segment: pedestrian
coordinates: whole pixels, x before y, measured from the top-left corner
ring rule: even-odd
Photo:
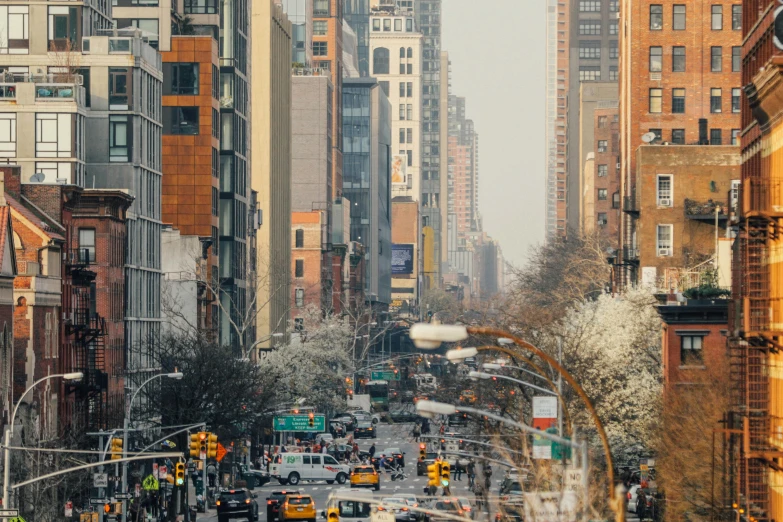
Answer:
[[[329,444],[325,442],[323,446],[322,445],[322,449],[321,453],[326,454],[328,453],[328,450]]]
[[[217,468],[212,460],[207,467],[207,472],[209,487],[216,487]]]
[[[473,460],[470,460],[467,466],[467,472],[469,483],[469,487],[474,489],[475,485],[475,465]]]
[[[439,431],[440,435],[444,435],[445,433],[445,423],[441,423]]]
[[[374,457],[376,450],[374,441],[369,449],[369,456],[371,460]]]
[[[319,443],[316,442],[313,448],[312,452],[315,453],[320,453],[321,448]]]
[[[421,433],[421,429],[418,423],[416,423],[413,428],[412,434],[415,442],[419,442]]]
[[[637,500],[636,513],[640,521],[645,520],[647,513],[647,498],[645,493],[644,488],[640,487],[637,491]]]
[[[359,452],[359,447],[358,443],[354,442],[352,445],[352,451],[354,455],[358,458]]]
[[[456,468],[456,479],[457,481],[461,481],[461,477],[463,473],[463,466],[460,462],[460,459],[457,459]]]

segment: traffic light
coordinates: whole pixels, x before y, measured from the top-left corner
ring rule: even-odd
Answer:
[[[423,443],[419,445],[419,460],[423,462],[426,458],[426,444]]]
[[[441,485],[444,487],[448,487],[450,483],[450,466],[448,462],[444,461],[441,465],[440,475],[441,479]]]
[[[217,458],[218,444],[218,436],[209,432],[208,436],[208,440],[206,458]]]
[[[198,434],[199,446],[200,458],[206,458],[208,450],[208,432],[199,432]]]
[[[123,450],[123,438],[112,438],[110,444],[111,460],[117,460],[122,458]]]
[[[314,427],[314,413],[312,412],[310,412],[308,416],[308,426],[310,427]]]
[[[175,467],[175,474],[176,486],[180,486],[184,485],[185,479],[185,464],[181,462],[178,462]]]
[[[105,514],[107,514],[111,513],[112,507],[110,503],[105,503],[104,506],[103,510]]]
[[[427,466],[428,486],[438,487],[440,480],[440,475],[441,467],[440,462],[436,462]]]
[[[201,447],[200,442],[200,433],[190,435],[190,457],[198,459],[200,456]]]

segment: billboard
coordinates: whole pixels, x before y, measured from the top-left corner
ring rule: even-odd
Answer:
[[[391,173],[392,188],[403,188],[407,187],[407,156],[403,155],[396,155],[392,156]]]
[[[414,244],[392,244],[391,269],[393,275],[406,275],[413,274],[414,268],[413,257],[414,259]]]

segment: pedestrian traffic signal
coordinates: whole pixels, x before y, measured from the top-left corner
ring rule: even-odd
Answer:
[[[112,438],[110,444],[111,460],[117,460],[122,458],[123,450],[123,438]]]
[[[105,505],[104,503],[104,513],[109,514],[111,511],[111,505],[110,503],[106,503]]]
[[[308,423],[309,427],[314,427],[314,413],[312,412],[310,412],[308,416]]]
[[[439,485],[440,477],[440,463],[436,462],[427,466],[428,486],[432,486],[436,487]]]
[[[206,458],[217,458],[218,448],[218,436],[212,433],[208,433],[207,442]]]
[[[185,464],[181,462],[177,462],[175,469],[175,476],[176,486],[180,486],[184,485],[185,479]]]
[[[426,444],[420,444],[419,447],[419,460],[423,462],[426,458]]]
[[[200,456],[201,447],[200,440],[200,433],[190,435],[190,457],[198,459]]]
[[[441,477],[441,485],[448,488],[450,481],[450,466],[448,462],[444,461],[441,465],[440,475]]]

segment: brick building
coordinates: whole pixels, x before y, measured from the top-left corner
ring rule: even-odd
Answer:
[[[411,197],[399,196],[392,199],[392,305],[389,311],[409,314],[415,317],[419,317],[419,303],[421,287],[419,281],[423,267],[421,254],[422,232],[420,223],[418,203]]]
[[[4,426],[9,421],[14,402],[14,362],[13,335],[15,308],[13,283],[16,275],[16,266],[11,219],[11,212],[5,197],[4,187],[0,187],[0,249],[0,294],[0,408],[2,408],[2,422]]]
[[[636,201],[640,174],[637,165],[637,148],[644,143],[729,145],[736,142],[740,127],[741,83],[740,75],[742,35],[741,30],[742,4],[736,1],[698,0],[685,3],[678,0],[630,0],[620,12],[620,139],[621,193],[631,205]],[[632,254],[638,247],[635,239],[639,216],[639,208],[625,207],[621,227],[619,245]],[[636,282],[639,276],[634,260],[623,258],[619,278],[624,284]]]
[[[309,305],[314,305],[326,310],[330,307],[329,297],[332,291],[330,274],[332,267],[332,253],[325,252],[328,239],[328,223],[326,211],[313,211],[309,212],[292,212],[291,244],[293,245],[291,260],[292,283],[291,318],[298,318],[302,309]]]
[[[171,51],[162,52],[164,78],[162,103],[163,107],[162,166],[162,221],[180,230],[181,236],[197,236],[204,246],[199,254],[206,258],[206,274],[192,274],[213,281],[218,279],[210,275],[218,271],[218,252],[220,196],[220,121],[219,58],[217,41],[210,36],[173,36],[170,42]],[[217,305],[213,303],[214,295],[210,292],[204,292],[194,297],[199,300],[197,325],[204,324],[209,331],[214,328],[212,321],[217,319]],[[224,212],[231,214],[227,219],[234,218],[232,205],[224,205]]]

